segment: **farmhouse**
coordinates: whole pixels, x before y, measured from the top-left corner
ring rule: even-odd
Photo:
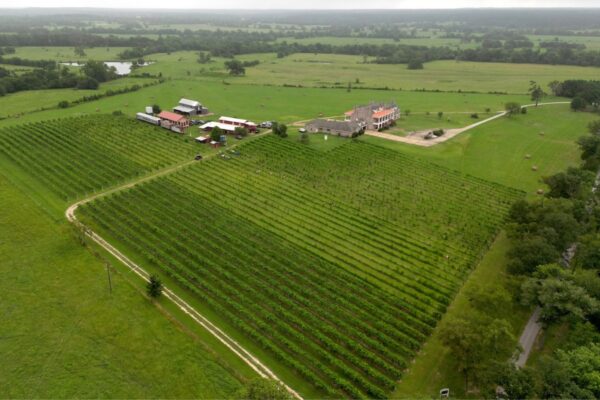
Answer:
[[[189,127],[190,123],[188,119],[181,115],[167,111],[163,111],[157,116],[160,120],[160,125],[165,128],[169,129],[176,132],[183,133],[187,127]]]
[[[372,102],[367,105],[356,106],[353,110],[347,111],[345,114],[345,121],[362,121],[366,124],[366,128],[372,130],[379,130],[389,126],[400,117],[400,109],[394,102],[388,103]]]
[[[219,123],[236,127],[242,127],[247,129],[251,132],[255,132],[257,130],[257,126],[258,125],[253,122],[243,119],[233,118],[231,117],[221,116],[218,121]]]
[[[203,107],[202,104],[197,101],[183,98],[179,101],[178,105],[173,108],[174,112],[182,115],[189,116],[205,114],[208,114],[208,109]]]
[[[360,121],[341,121],[325,119],[316,119],[305,125],[308,132],[315,133],[321,132],[336,135],[343,137],[354,137],[363,132],[365,128],[365,124]]]

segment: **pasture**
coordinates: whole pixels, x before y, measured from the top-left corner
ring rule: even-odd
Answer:
[[[27,47],[17,47],[15,53],[6,57],[17,57],[32,60],[54,60],[58,62],[72,62],[89,60],[106,61],[114,61],[119,59],[118,54],[128,48],[122,47],[91,47],[84,48],[85,55],[76,55],[74,47],[52,47],[48,46],[42,47],[29,46]]]
[[[80,209],[86,223],[122,244],[147,265],[157,269],[184,288],[220,316],[247,341],[260,348],[325,396],[380,397],[390,393],[415,353],[432,330],[475,263],[495,235],[511,202],[523,195],[518,191],[455,173],[373,145],[351,141],[324,152],[269,135],[240,146],[238,155],[227,154],[143,185],[90,203]],[[363,295],[353,296],[359,289]]]
[[[0,398],[83,398],[101,397],[112,398],[228,398],[238,389],[243,376],[234,374],[217,347],[211,347],[180,325],[174,323],[142,295],[130,281],[133,277],[124,275],[113,269],[111,275],[112,293],[109,289],[105,265],[75,240],[71,227],[64,220],[58,223],[32,200],[30,193],[19,189],[4,175],[9,171],[2,169],[0,175],[0,264],[2,300],[2,323],[0,327],[0,351],[5,362],[0,363]],[[239,368],[240,373],[251,374]]]

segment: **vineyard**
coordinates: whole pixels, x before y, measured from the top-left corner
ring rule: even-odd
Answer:
[[[22,169],[39,181],[62,200],[68,201],[152,170],[159,169],[179,161],[190,159],[194,151],[194,146],[171,133],[159,128],[140,123],[132,119],[107,115],[98,115],[54,120],[21,125],[0,130],[0,153],[5,155]]]
[[[418,349],[434,327],[465,278],[496,233],[511,202],[523,195],[517,191],[460,174],[372,145],[353,141],[324,153],[291,141],[269,136],[244,144],[239,151],[185,168],[175,173],[89,203],[81,207],[82,220],[99,232],[117,240],[190,291],[234,327],[328,397],[383,398],[389,394]]]

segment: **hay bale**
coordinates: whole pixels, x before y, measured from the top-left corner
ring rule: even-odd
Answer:
[[[525,157],[527,159],[531,159],[531,155],[530,154],[526,154]]]
[[[535,192],[539,195],[543,195],[544,194],[544,190],[543,189],[539,189]]]
[[[537,171],[538,169],[538,167],[534,165],[534,166],[531,167],[532,171]]]

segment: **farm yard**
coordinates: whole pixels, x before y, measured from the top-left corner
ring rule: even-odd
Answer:
[[[523,193],[425,164],[372,145],[351,142],[324,153],[268,135],[240,147],[240,155],[227,160],[217,158],[132,189],[87,204],[80,210],[85,222],[97,231],[115,239],[195,295],[225,318],[228,324],[308,381],[324,396],[385,397],[433,328],[462,282],[498,229],[510,202]],[[348,174],[327,174],[335,165]],[[410,210],[419,203],[425,219]],[[396,184],[385,178],[400,173]],[[360,289],[366,296],[356,297],[350,294]],[[173,221],[167,227],[159,222],[165,220]]]
[[[533,276],[514,275],[512,263],[519,253],[537,255],[540,251],[515,251],[515,203],[556,213],[554,230],[568,223],[598,235],[594,215],[584,216],[578,202],[555,190],[562,177],[593,181],[582,165],[581,138],[591,132],[598,117],[599,25],[596,10],[313,11],[234,10],[197,12],[80,10],[4,10],[0,18],[0,263],[7,321],[0,328],[0,351],[9,361],[0,366],[0,398],[190,398],[365,399],[444,398],[493,398],[502,384],[512,398],[533,398],[501,382],[532,373],[536,382],[520,385],[543,397],[543,363],[568,341],[558,336],[578,330],[581,323],[554,324],[539,342],[524,370],[511,370],[519,337],[534,307],[522,295]],[[560,252],[552,231],[539,231],[543,242]],[[477,359],[464,361],[462,346],[474,346]],[[415,137],[429,133],[429,147],[415,145]],[[556,392],[551,398],[584,397]],[[486,123],[459,133],[459,129],[481,121]],[[584,159],[590,170],[596,167],[596,158]],[[573,268],[579,279],[590,271]],[[112,70],[109,61],[126,68]]]

